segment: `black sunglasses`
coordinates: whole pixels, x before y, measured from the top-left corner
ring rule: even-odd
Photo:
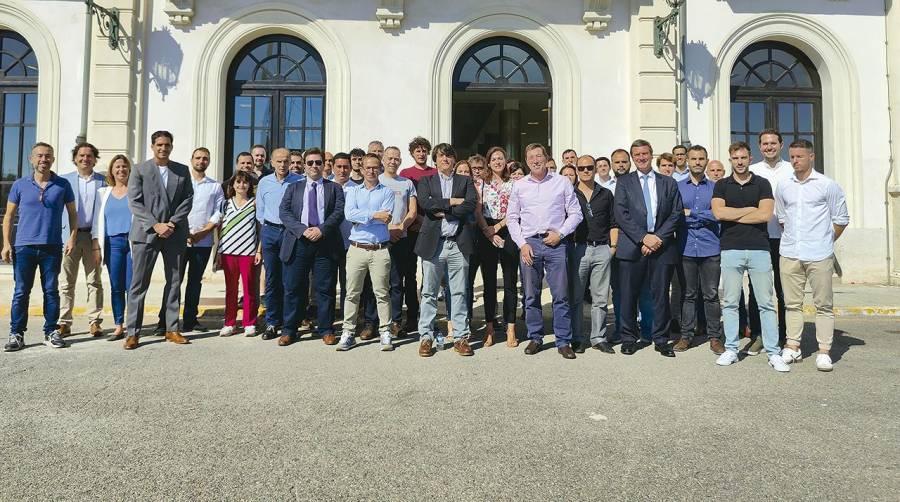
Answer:
[[[306,163],[307,166],[321,166],[323,165],[323,161],[321,160],[310,160],[306,161]]]
[[[590,171],[594,170],[594,166],[577,166],[577,170],[580,171]]]

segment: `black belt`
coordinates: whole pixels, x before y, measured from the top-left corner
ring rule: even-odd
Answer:
[[[89,232],[91,231],[91,227],[87,227],[85,228],[79,228],[78,227],[77,232]]]
[[[538,233],[540,234],[535,234],[528,237],[529,238],[543,239],[549,236],[549,233]]]
[[[451,236],[441,236],[441,240],[442,239],[449,241],[453,241],[453,242],[457,241],[458,235],[453,235]]]
[[[390,246],[391,242],[385,242],[374,244],[361,243],[352,241],[351,240],[350,245],[355,247],[366,250],[371,251],[375,251],[387,248]]]
[[[495,225],[503,220],[501,219],[497,219],[486,217],[485,219],[486,223],[490,224],[491,225]]]
[[[609,242],[588,240],[587,239],[586,244],[590,246],[596,246],[607,245],[608,243]]]
[[[285,228],[283,224],[276,223],[266,220],[264,220],[264,225],[273,227],[278,228],[283,230]]]

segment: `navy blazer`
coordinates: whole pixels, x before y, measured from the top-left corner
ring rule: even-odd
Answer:
[[[459,249],[464,255],[468,256],[474,253],[474,237],[473,226],[469,218],[474,212],[477,200],[474,184],[471,178],[454,174],[451,192],[451,198],[463,198],[465,202],[451,208],[449,198],[443,198],[439,173],[420,179],[417,188],[417,200],[424,213],[424,220],[417,239],[414,252],[424,259],[429,260],[434,257],[441,237],[441,228],[443,219],[434,215],[438,213],[443,213],[458,220],[458,227],[456,236]]]
[[[638,170],[617,178],[614,209],[615,218],[620,229],[616,257],[624,260],[635,261],[641,258],[642,241],[647,232],[646,218],[648,209],[645,204]],[[656,181],[657,209],[654,234],[662,240],[662,247],[657,253],[663,263],[676,264],[680,256],[680,251],[675,235],[676,228],[684,213],[682,199],[676,182],[673,178],[653,172]]]
[[[307,179],[289,185],[286,190],[279,208],[279,216],[285,228],[279,255],[282,261],[288,262],[293,258],[295,245],[308,227],[301,222],[303,208],[306,201],[304,197]],[[344,220],[344,193],[342,187],[336,183],[327,179],[323,180],[324,208],[323,221],[318,227],[322,233],[322,251],[336,258],[344,252],[343,239],[340,230],[340,225]]]

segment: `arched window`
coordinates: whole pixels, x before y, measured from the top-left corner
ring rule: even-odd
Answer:
[[[785,148],[796,139],[806,139],[814,142],[817,158],[815,169],[822,171],[825,159],[822,154],[822,86],[817,70],[807,56],[798,49],[786,43],[771,41],[766,41],[753,44],[743,51],[732,69],[731,78],[731,119],[732,141],[745,140],[751,145],[753,158],[758,161],[762,159],[758,146],[758,133],[767,127],[779,130],[784,138]]]
[[[35,141],[36,114],[37,108],[38,62],[34,52],[26,40],[14,32],[0,30],[0,121],[0,173],[0,201],[6,201],[13,182],[30,171],[29,155],[31,147]],[[5,204],[0,212],[5,212]]]
[[[230,158],[224,160],[224,172],[226,177],[232,173],[235,156],[242,151],[248,151],[253,144],[264,144],[268,150],[279,147],[293,149],[322,148],[325,122],[324,110],[326,83],[325,67],[320,55],[312,46],[301,40],[290,36],[274,35],[255,40],[237,55],[230,68],[228,88],[228,128],[226,132],[226,151],[231,153]]]
[[[499,145],[505,147],[512,158],[521,159],[523,145],[534,142],[549,146],[551,134],[550,109],[552,84],[548,66],[541,54],[525,42],[509,37],[492,37],[479,42],[467,50],[457,62],[453,75],[453,102],[452,141],[461,157],[484,152],[490,147]]]

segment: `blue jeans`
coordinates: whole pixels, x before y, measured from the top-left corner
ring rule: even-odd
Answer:
[[[770,356],[779,354],[778,337],[778,323],[774,303],[774,289],[772,261],[769,250],[722,250],[721,255],[721,264],[723,288],[723,314],[726,349],[737,352],[739,344],[739,318],[738,307],[742,290],[743,274],[747,272],[753,285],[760,316],[763,345]]]
[[[567,256],[570,243],[563,241],[555,247],[550,247],[544,244],[541,239],[529,237],[525,241],[531,246],[533,253],[533,265],[529,266],[522,260],[520,264],[526,300],[526,323],[529,339],[542,344],[543,332],[543,321],[541,301],[542,284],[545,274],[552,297],[553,327],[557,348],[569,345],[572,339],[571,320],[571,313],[569,305],[568,288]]]
[[[310,271],[313,272],[317,304],[317,330],[320,335],[333,334],[335,298],[334,278],[338,262],[326,252],[324,242],[313,243],[305,239],[298,239],[295,244],[293,256],[290,261],[284,263],[283,269],[284,307],[284,324],[282,334],[295,335],[301,320],[306,317],[307,308],[309,304],[309,285]]]
[[[127,233],[117,235],[107,236],[104,242],[104,256],[110,280],[110,295],[114,321],[117,326],[123,326],[125,322],[126,295],[131,282],[132,268],[131,251]]]
[[[40,268],[41,284],[43,293],[44,329],[44,334],[48,334],[56,330],[60,311],[60,298],[58,284],[58,277],[61,269],[62,257],[62,245],[27,245],[25,246],[16,246],[13,260],[15,288],[11,306],[10,331],[16,333],[24,333],[27,327],[30,293],[33,287],[36,271]]]
[[[434,340],[434,323],[437,313],[437,294],[441,284],[441,280],[445,273],[449,274],[449,286],[451,295],[453,331],[454,340],[467,339],[469,335],[469,325],[466,310],[466,287],[468,272],[468,257],[462,253],[456,242],[441,238],[434,256],[427,260],[423,259],[423,280],[422,297],[418,327],[421,341]]]
[[[279,328],[283,325],[283,304],[284,300],[283,277],[283,263],[279,256],[282,240],[283,230],[269,225],[263,225],[261,231],[262,255],[265,271],[265,319],[268,326]]]

